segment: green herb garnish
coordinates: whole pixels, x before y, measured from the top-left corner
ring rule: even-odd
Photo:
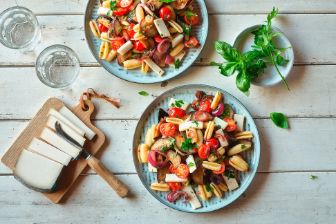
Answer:
[[[145,91],[141,91],[137,93],[140,95],[143,96],[148,96],[149,94]]]
[[[176,0],[160,0],[160,2],[165,3],[171,3]]]
[[[182,28],[184,33],[186,36],[190,36],[192,27],[190,25],[186,25],[186,24],[182,22],[178,23],[180,24]]]
[[[194,12],[190,11],[185,11],[184,13],[187,18],[190,19],[191,17],[196,15]]]
[[[191,122],[194,123],[196,126],[197,128],[199,126],[199,122],[194,120],[194,121]]]
[[[235,178],[235,175],[233,171],[231,170],[225,170],[224,175],[229,179],[231,178]]]
[[[191,150],[195,148],[196,146],[196,144],[194,143],[192,143],[192,139],[191,138],[187,138],[182,142],[181,149],[181,150],[186,152]]]
[[[167,146],[163,146],[161,149],[162,152],[166,152],[168,149],[168,147]]]
[[[241,146],[241,149],[245,149],[246,147],[245,143],[244,145],[243,143]]]
[[[175,102],[171,104],[171,107],[177,107],[181,108],[183,106],[184,102],[183,100],[175,100]]]
[[[115,0],[111,0],[110,3],[110,8],[112,11],[116,10],[117,6],[117,1]]]
[[[276,126],[284,129],[288,129],[289,127],[288,121],[286,116],[284,114],[277,112],[272,112],[271,114],[270,112],[270,117],[273,122]]]
[[[211,192],[212,190],[211,186],[209,185],[211,184],[206,184],[205,187],[207,192]]]
[[[191,162],[186,165],[189,167],[194,167],[195,165],[195,163]]]
[[[177,69],[181,67],[182,63],[180,60],[181,59],[177,59],[174,63],[175,70],[176,69]]]
[[[310,179],[313,180],[314,180],[318,179],[318,176],[314,175],[310,175]]]

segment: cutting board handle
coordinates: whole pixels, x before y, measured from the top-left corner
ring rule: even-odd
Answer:
[[[91,155],[89,158],[87,158],[88,165],[100,176],[114,189],[119,196],[123,198],[127,196],[128,194],[128,189],[125,184],[121,182],[118,178],[107,169],[98,159]]]

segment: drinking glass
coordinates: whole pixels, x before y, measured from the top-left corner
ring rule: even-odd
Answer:
[[[33,12],[26,8],[20,6],[16,6],[7,9],[0,14],[0,42],[5,46],[9,48],[16,49],[23,49],[32,50],[37,44],[40,40],[41,36],[40,26]]]
[[[66,46],[62,45],[53,45],[48,47],[41,52],[37,58],[35,67],[37,75],[41,82],[50,87],[55,88],[65,88],[70,86],[75,81],[79,74],[80,67],[79,60],[75,52],[70,48]]]

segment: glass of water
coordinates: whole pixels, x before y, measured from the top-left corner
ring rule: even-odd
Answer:
[[[65,88],[70,86],[75,81],[79,74],[80,67],[79,60],[76,54],[73,50],[66,46],[62,45],[52,45],[43,50],[38,57],[36,61],[36,69],[37,75],[41,82],[52,88]]]
[[[22,49],[33,50],[39,42],[41,37],[41,33],[39,24],[33,12],[26,8],[18,6],[16,6],[7,9],[0,14],[0,42],[5,46],[9,48],[16,49]]]

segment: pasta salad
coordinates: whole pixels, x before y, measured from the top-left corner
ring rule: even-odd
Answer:
[[[99,53],[99,58],[106,61],[111,62],[116,58],[119,65],[127,70],[140,69],[144,74],[153,71],[159,76],[164,75],[164,68],[168,66],[174,66],[176,69],[180,67],[188,49],[199,47],[199,41],[191,33],[192,27],[199,25],[200,21],[200,17],[194,8],[192,0],[102,0],[99,5],[97,18],[89,22],[90,29],[95,37],[100,38],[101,42]]]
[[[243,152],[253,149],[252,142],[253,136],[252,132],[244,130],[245,115],[236,114],[230,105],[224,103],[223,94],[217,91],[215,95],[208,95],[202,91],[197,91],[195,94],[196,99],[190,103],[180,99],[170,98],[167,112],[160,108],[159,115],[159,122],[153,125],[147,129],[144,142],[139,145],[137,149],[139,162],[145,165],[148,164],[148,171],[157,173],[157,181],[150,184],[150,188],[155,191],[163,192],[167,192],[167,200],[172,203],[182,199],[190,204],[194,210],[203,206],[199,198],[203,201],[207,201],[214,197],[222,198],[225,192],[236,190],[239,186],[239,173],[248,171],[249,167]]]

